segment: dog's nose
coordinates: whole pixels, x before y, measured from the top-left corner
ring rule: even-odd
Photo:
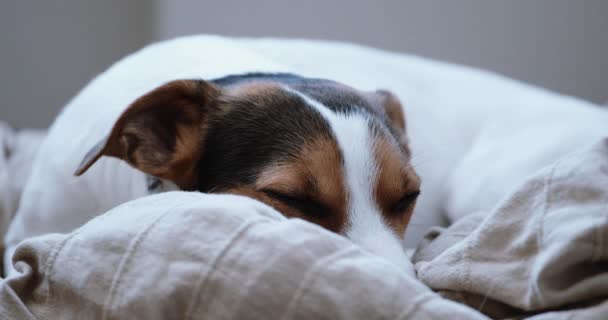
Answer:
[[[415,276],[414,268],[410,260],[406,254],[401,240],[396,236],[390,232],[384,232],[380,233],[375,233],[361,237],[351,238],[351,240],[360,246],[374,254],[383,258],[391,262],[400,269],[412,276]]]

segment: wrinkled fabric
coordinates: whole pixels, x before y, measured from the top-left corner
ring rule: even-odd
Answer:
[[[479,212],[464,217],[448,228],[436,228],[430,231],[413,256],[419,279],[445,297],[467,304],[495,317],[518,316],[550,312],[544,315],[536,315],[532,319],[608,319],[608,139],[604,139],[592,146],[560,159],[529,179],[491,212]]]
[[[268,206],[244,197],[180,192],[170,192],[139,199],[120,206],[95,219],[69,234],[51,234],[29,239],[19,245],[13,259],[16,273],[0,282],[0,319],[328,319],[488,319],[481,314],[467,307],[442,298],[388,261],[364,251],[346,239],[302,220],[285,218]]]

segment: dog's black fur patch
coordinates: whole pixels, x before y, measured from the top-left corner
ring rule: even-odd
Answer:
[[[229,111],[220,117],[211,121],[204,143],[204,152],[199,164],[199,191],[206,192],[219,188],[226,188],[254,182],[261,170],[272,164],[279,163],[297,155],[303,145],[320,136],[331,137],[332,133],[329,125],[321,115],[300,97],[285,90],[253,99],[239,98],[231,99]],[[241,76],[232,76],[212,81],[215,85],[226,86],[240,84],[244,82],[260,80],[285,83],[295,81],[297,76],[285,74],[250,74]]]
[[[254,99],[230,99],[230,110],[210,122],[204,143],[204,152],[199,164],[198,190],[204,192],[250,184],[256,180],[258,175],[264,168],[289,159],[301,151],[303,144],[319,137],[332,138],[333,134],[329,124],[315,108],[310,106],[299,96],[287,90],[282,90],[277,93],[270,94]],[[232,75],[210,81],[220,87],[230,87],[260,81],[281,84],[308,96],[337,113],[363,113],[379,115],[377,107],[372,105],[370,101],[355,91],[330,80],[307,78],[287,73],[251,73],[240,75]]]

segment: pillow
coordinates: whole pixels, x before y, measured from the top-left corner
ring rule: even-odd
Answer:
[[[364,251],[345,238],[300,219],[286,219],[272,208],[254,200],[238,196],[177,192],[169,192],[139,199],[120,206],[86,224],[70,234],[52,234],[26,240],[17,249],[14,259],[17,272],[12,277],[0,281],[0,317],[6,319],[330,319],[487,319],[476,311],[441,298],[415,279],[387,261]]]

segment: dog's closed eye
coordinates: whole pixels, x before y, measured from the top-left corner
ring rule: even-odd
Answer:
[[[329,208],[322,204],[308,197],[294,194],[289,194],[282,192],[274,190],[265,189],[261,191],[263,192],[269,197],[279,201],[288,206],[306,215],[319,218],[329,215]]]
[[[405,212],[409,207],[413,205],[415,201],[420,194],[420,190],[415,190],[417,191],[407,193],[403,196],[392,206],[391,211],[394,214],[399,214]]]

